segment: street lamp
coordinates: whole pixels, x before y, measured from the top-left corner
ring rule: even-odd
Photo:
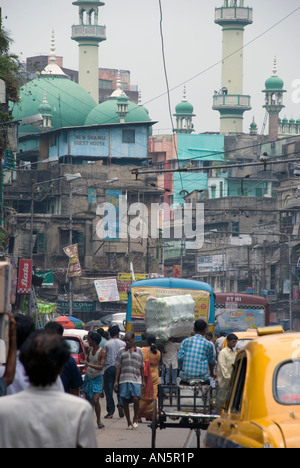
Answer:
[[[80,173],[77,173],[73,174],[65,174],[64,177],[70,184],[69,201],[69,241],[70,245],[72,245],[73,239],[73,192],[71,184],[72,182],[81,178],[82,178],[81,174]],[[71,275],[69,278],[69,316],[73,316],[73,279]]]
[[[55,181],[63,180],[64,179],[71,184],[74,181],[83,178],[79,172],[74,174],[65,174],[55,179],[52,179],[45,181],[33,183],[32,188],[31,215],[31,240],[30,257],[32,260],[33,252],[33,240],[32,242],[33,237],[34,205],[34,188],[44,184],[51,183]],[[73,230],[73,192],[72,187],[70,187],[69,198],[69,241],[70,245],[72,244]],[[72,280],[71,276],[69,279],[69,315],[72,316],[73,310],[73,301]]]
[[[289,280],[289,314],[290,328],[292,331],[292,270],[291,259],[292,249],[290,243],[291,245],[291,234],[288,234],[280,232],[268,232],[268,234],[271,234],[281,236],[286,236],[288,239],[288,241],[284,243],[288,246],[288,250]]]

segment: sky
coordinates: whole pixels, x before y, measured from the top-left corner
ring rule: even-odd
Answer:
[[[105,5],[100,8],[99,24],[106,26],[107,40],[99,45],[99,67],[129,70],[131,74],[131,84],[139,86],[142,103],[149,111],[151,119],[158,122],[153,128],[154,134],[170,133],[175,124],[175,107],[183,98],[184,84],[186,88],[187,99],[194,107],[194,122],[195,133],[220,131],[219,112],[212,110],[212,98],[214,91],[221,88],[222,28],[214,23],[214,9],[223,5],[223,0],[161,0],[161,10],[159,0],[104,0]],[[244,114],[244,132],[248,134],[250,124],[254,117],[261,134],[265,114],[263,89],[265,80],[272,75],[274,56],[277,60],[278,74],[283,81],[286,92],[284,96],[285,109],[281,112],[280,117],[300,119],[300,57],[299,53],[300,33],[300,0],[245,0],[245,5],[253,8],[253,24],[245,27],[244,44],[244,70],[243,93],[251,96],[252,110]],[[71,0],[1,0],[1,6],[4,26],[14,41],[10,49],[23,60],[30,56],[50,54],[50,42],[53,28],[55,33],[57,55],[64,57],[64,67],[78,70],[78,44],[71,40],[71,25],[79,23],[78,7],[73,5]],[[162,43],[164,47],[167,80],[165,74],[162,55]],[[169,86],[169,103],[167,91]]]

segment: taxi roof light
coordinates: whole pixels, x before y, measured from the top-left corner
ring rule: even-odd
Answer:
[[[258,336],[261,336],[273,334],[277,334],[284,333],[284,330],[282,326],[267,326],[269,327],[265,327],[257,328],[257,332]]]

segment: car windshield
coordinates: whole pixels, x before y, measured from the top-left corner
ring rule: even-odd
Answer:
[[[66,339],[66,341],[70,349],[71,354],[79,354],[81,351],[81,346],[79,341],[71,339]]]
[[[275,397],[279,403],[290,405],[300,404],[300,361],[296,359],[297,360],[282,363],[277,371],[275,381]]]
[[[236,351],[238,351],[244,348],[251,340],[249,339],[239,339],[236,346]]]

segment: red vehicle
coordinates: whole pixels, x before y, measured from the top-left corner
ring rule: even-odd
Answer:
[[[217,335],[221,332],[230,333],[247,331],[248,329],[268,326],[270,320],[269,305],[266,298],[249,294],[227,293],[216,293],[215,298],[215,332]]]
[[[84,346],[82,341],[80,337],[75,335],[70,335],[64,334],[64,338],[67,342],[70,348],[70,351],[72,356],[75,360],[77,366],[81,374],[83,374],[85,369],[85,365],[81,363],[82,360],[86,360],[86,355]]]

